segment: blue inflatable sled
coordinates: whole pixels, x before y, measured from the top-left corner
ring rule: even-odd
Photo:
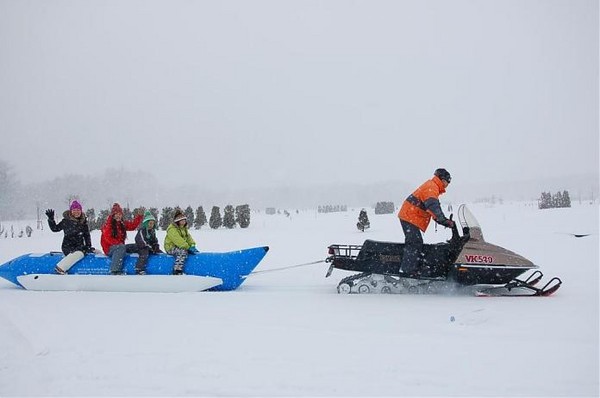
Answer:
[[[189,255],[184,266],[184,273],[190,275],[218,277],[224,282],[210,290],[225,291],[234,290],[240,286],[248,275],[253,271],[266,254],[269,248],[266,246],[222,253],[211,253],[201,252],[195,255]],[[62,253],[52,252],[41,254],[26,254],[16,258],[0,266],[0,277],[22,287],[17,280],[17,276],[32,274],[53,274],[56,264],[64,257]],[[68,274],[91,275],[105,275],[109,274],[110,259],[104,255],[88,254],[69,270]],[[150,255],[146,270],[149,275],[168,275],[172,273],[174,262],[174,257],[166,254]],[[126,255],[124,262],[124,271],[128,274],[135,274],[134,268],[137,260],[137,255]]]

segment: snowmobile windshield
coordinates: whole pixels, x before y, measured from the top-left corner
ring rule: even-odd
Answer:
[[[458,215],[459,221],[462,227],[467,227],[470,229],[470,233],[471,239],[484,241],[483,237],[481,227],[479,223],[471,211],[467,207],[467,206],[463,204],[459,206]]]

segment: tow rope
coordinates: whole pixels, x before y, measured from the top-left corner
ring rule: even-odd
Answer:
[[[254,275],[262,273],[273,272],[285,270],[300,267],[317,264],[324,262],[326,262],[326,260],[319,260],[317,261],[316,261],[300,264],[271,269],[265,270],[254,271],[247,275],[248,276]]]

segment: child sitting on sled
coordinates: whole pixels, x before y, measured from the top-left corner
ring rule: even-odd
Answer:
[[[66,274],[73,265],[85,257],[85,253],[94,253],[95,249],[92,247],[90,233],[85,214],[83,213],[81,204],[75,199],[71,204],[69,210],[63,212],[63,219],[58,224],[55,222],[53,209],[48,209],[45,213],[48,218],[48,224],[50,229],[54,232],[64,231],[64,236],[61,248],[65,256],[55,267],[55,272],[59,274]]]
[[[155,229],[156,219],[152,213],[146,209],[142,223],[142,227],[138,231],[135,237],[135,242],[138,248],[139,257],[135,267],[136,274],[141,275],[146,275],[146,267],[148,260],[150,254],[155,254],[164,253],[160,249]]]
[[[164,244],[165,251],[169,254],[175,256],[175,260],[173,272],[174,275],[179,275],[183,274],[183,268],[188,255],[189,254],[193,255],[198,253],[195,242],[188,230],[187,219],[183,212],[179,209],[176,209],[174,215],[173,222],[168,226]]]
[[[123,211],[121,207],[118,203],[114,203],[109,216],[101,229],[101,243],[104,253],[111,258],[110,271],[111,275],[124,275],[123,263],[126,253],[138,253],[137,245],[133,244],[125,244],[127,236],[127,231],[135,231],[142,221],[142,216],[143,212],[139,208],[134,220],[123,220]]]

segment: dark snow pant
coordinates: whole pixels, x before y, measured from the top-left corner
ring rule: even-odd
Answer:
[[[418,267],[418,262],[423,246],[423,239],[419,228],[412,224],[402,220],[400,220],[405,237],[405,243],[401,266],[401,273],[413,274],[417,269]]]
[[[150,253],[150,249],[147,247],[139,248],[138,246],[138,253],[139,257],[136,263],[135,268],[136,273],[138,272],[145,271],[148,260]]]
[[[168,254],[174,255],[175,259],[173,272],[175,273],[179,273],[183,272],[183,268],[188,255],[188,251],[186,249],[182,249],[177,247],[175,247],[168,251]]]
[[[110,272],[123,272],[123,261],[126,253],[138,253],[139,251],[137,245],[133,244],[120,244],[111,246],[109,250],[108,256],[111,257]]]

